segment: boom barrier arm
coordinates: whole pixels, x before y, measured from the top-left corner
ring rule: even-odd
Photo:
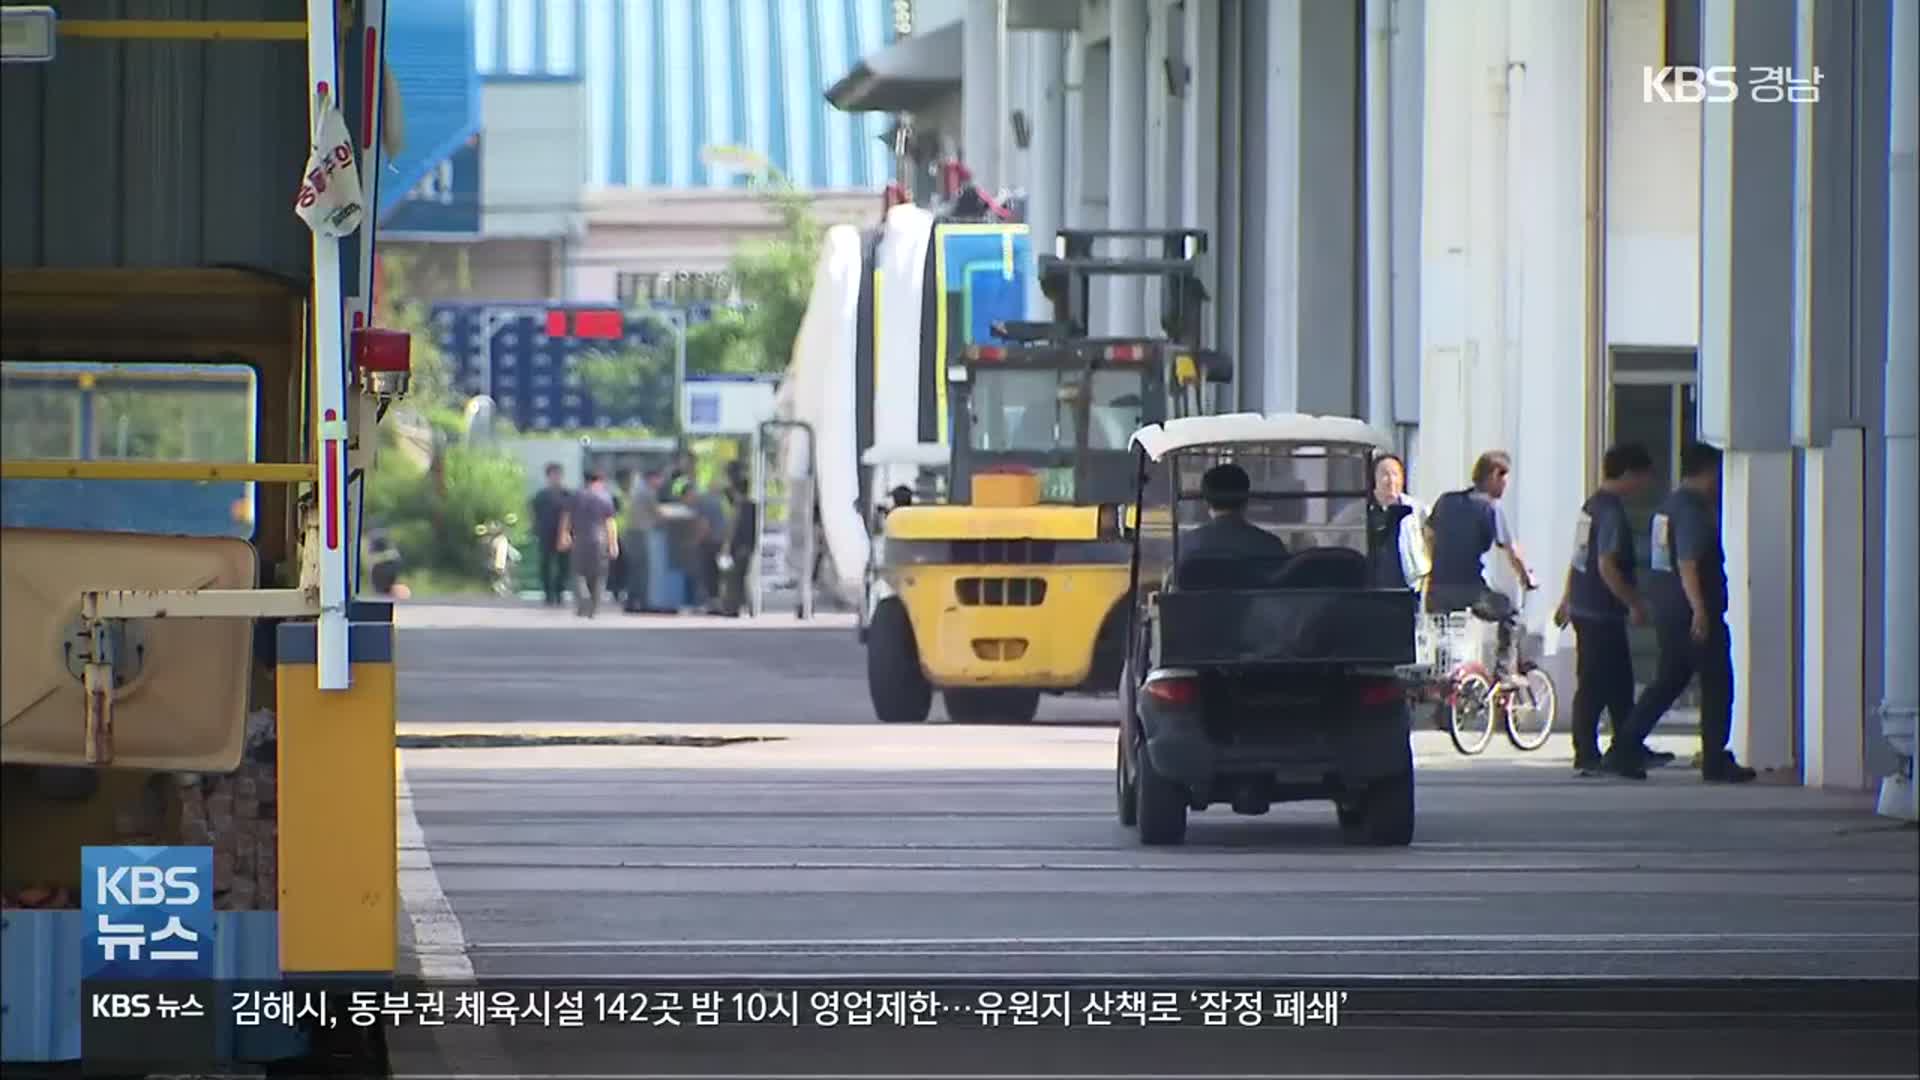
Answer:
[[[313,325],[312,377],[320,544],[316,559],[320,607],[317,630],[316,665],[320,690],[344,690],[350,688],[347,555],[350,529],[346,493],[349,435],[346,396],[347,342],[341,240],[316,231],[312,235]],[[343,99],[338,59],[340,36],[337,22],[338,0],[307,0],[308,81],[310,96],[309,131],[317,130],[325,111]],[[371,230],[371,212],[360,227]]]

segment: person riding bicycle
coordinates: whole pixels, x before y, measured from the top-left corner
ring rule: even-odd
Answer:
[[[1535,587],[1535,578],[1515,543],[1501,501],[1507,489],[1512,460],[1503,450],[1483,453],[1473,467],[1471,487],[1439,496],[1427,516],[1426,531],[1432,555],[1426,606],[1429,613],[1448,613],[1471,609],[1493,593],[1508,601],[1507,612],[1511,610],[1511,599],[1499,594],[1486,581],[1482,559],[1495,548],[1509,561],[1516,576],[1529,591]],[[1502,613],[1489,609],[1488,613],[1497,621]]]

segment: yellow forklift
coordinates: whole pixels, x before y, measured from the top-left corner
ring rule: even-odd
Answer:
[[[1129,555],[1119,530],[1118,508],[1130,500],[1136,464],[1127,447],[1136,429],[1168,418],[1211,412],[1233,374],[1226,355],[1199,347],[1206,292],[1198,274],[1207,234],[1197,230],[1061,230],[1054,254],[1038,260],[1042,288],[1054,308],[1052,322],[1003,322],[992,327],[1002,343],[970,345],[946,363],[950,440],[945,503],[888,506],[877,520],[865,641],[870,699],[881,722],[922,723],[938,690],[953,721],[1023,723],[1034,719],[1042,694],[1114,692],[1123,662]],[[1087,317],[1093,281],[1117,276],[1158,278],[1162,285],[1162,338],[1091,337]],[[1096,256],[1100,240],[1158,241],[1158,258]]]
[[[375,188],[381,168],[386,0],[286,0],[255,20],[56,19],[9,26],[8,41],[45,41],[39,70],[8,71],[8,146],[38,155],[47,184],[6,205],[5,232],[36,236],[42,255],[0,274],[0,370],[6,459],[0,463],[0,615],[6,646],[0,673],[0,882],[5,886],[3,1059],[9,1071],[113,1056],[138,1062],[146,1046],[101,1046],[81,1004],[95,928],[85,916],[109,886],[83,873],[83,850],[206,849],[211,915],[201,939],[207,981],[392,980],[397,964],[395,645],[391,605],[356,600],[360,492],[376,464],[377,422],[408,389],[408,338],[371,327]],[[381,1028],[241,1029],[228,1024],[209,1054],[284,1070],[386,1074]],[[100,111],[107,131],[175,123],[199,129],[136,169],[79,118]],[[58,187],[87,181],[126,187],[90,221]],[[322,224],[302,228],[294,189],[339,184]],[[187,71],[207,80],[206,101],[171,82],[122,86],[136,63],[141,71]],[[245,82],[253,103],[217,132],[212,87]],[[136,259],[88,248],[82,241],[118,230],[146,245]],[[248,265],[211,268],[213,247]],[[309,148],[308,134],[352,131]]]

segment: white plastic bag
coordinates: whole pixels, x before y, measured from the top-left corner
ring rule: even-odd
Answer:
[[[352,137],[336,101],[330,94],[318,102],[316,124],[296,204],[296,212],[313,232],[323,237],[346,238],[357,230],[364,215],[363,197]]]

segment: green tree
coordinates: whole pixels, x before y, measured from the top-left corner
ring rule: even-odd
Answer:
[[[716,308],[708,321],[690,326],[687,338],[687,366],[689,375],[752,374],[762,371],[761,351],[756,345],[749,316],[738,308]]]
[[[674,372],[674,345],[668,336],[662,343],[617,351],[596,351],[576,360],[574,370],[600,410],[620,417],[622,421],[655,431],[670,432],[674,430],[673,386]],[[670,335],[673,330],[656,322],[655,330]]]
[[[381,255],[381,288],[376,300],[375,325],[409,333],[411,376],[408,397],[396,408],[423,416],[434,408],[457,408],[461,401],[455,389],[452,366],[440,351],[431,313],[431,303],[421,298],[434,292],[463,292],[470,281],[465,252],[459,253],[450,266],[436,268],[416,252],[388,252]],[[445,289],[430,288],[441,284]]]
[[[790,360],[794,341],[810,300],[814,272],[822,248],[823,230],[815,216],[812,198],[770,166],[754,182],[780,225],[774,236],[745,243],[732,262],[732,273],[746,308],[738,338],[723,355],[730,366],[722,370],[774,373],[784,372]]]

